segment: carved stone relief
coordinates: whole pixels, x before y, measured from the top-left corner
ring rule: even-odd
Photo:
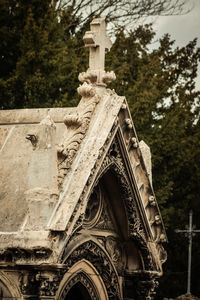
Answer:
[[[130,238],[134,240],[141,250],[144,261],[145,267],[147,269],[152,270],[156,268],[156,266],[151,253],[148,248],[145,234],[143,226],[140,220],[140,216],[138,215],[136,201],[135,197],[129,183],[127,172],[125,168],[124,163],[119,146],[117,139],[115,138],[100,168],[98,178],[100,178],[106,173],[108,169],[113,170],[118,179],[120,187],[121,193],[122,194],[127,214],[129,226],[129,234]]]
[[[84,222],[84,227],[90,228],[95,226],[102,214],[103,205],[102,194],[101,190],[99,186],[97,186],[96,190],[95,188],[89,199],[85,213]]]
[[[27,271],[23,271],[25,272],[21,272],[19,280],[20,286],[20,288],[22,295],[37,295],[38,291],[38,283],[36,279],[36,273],[34,272],[30,272],[30,273]]]
[[[106,194],[101,185],[97,185],[97,186],[94,190],[89,199],[85,213],[84,224],[83,222],[84,227],[91,228],[113,232],[117,231],[114,225],[114,221],[112,217],[111,218],[111,213],[108,201],[108,199],[106,199]]]
[[[99,102],[99,95],[95,94],[95,90],[91,97],[86,101],[82,101],[76,114],[71,115],[67,115],[64,120],[64,122],[68,129],[67,130],[66,135],[63,140],[63,143],[59,146],[57,150],[58,156],[58,183],[60,188],[61,188],[64,178],[67,174],[71,166],[73,160],[80,146],[80,144],[84,137],[89,126],[90,120],[97,103]]]
[[[142,224],[140,220],[141,218],[138,213],[135,195],[134,195],[129,182],[127,173],[122,156],[117,137],[115,137],[111,144],[108,151],[106,148],[109,143],[109,141],[112,137],[112,133],[111,133],[107,142],[102,150],[102,154],[100,154],[99,158],[96,163],[91,173],[90,177],[81,197],[79,204],[83,201],[84,195],[89,187],[91,178],[95,175],[96,170],[98,170],[98,174],[96,174],[96,180],[95,185],[98,185],[99,181],[104,175],[108,170],[113,171],[118,181],[120,187],[121,195],[123,195],[123,199],[127,217],[128,219],[128,231],[129,236],[136,244],[140,250],[144,261],[144,265],[145,269],[150,270],[156,270],[156,264],[154,260],[151,252],[148,247],[144,229]],[[104,210],[104,208],[102,205],[102,212],[96,220],[97,221],[95,226],[99,229],[109,228],[111,232],[115,228],[112,228],[111,223],[106,225],[106,222],[108,209]],[[101,162],[101,155],[106,152],[108,153]],[[113,127],[113,133],[115,128]],[[107,219],[110,220],[110,218]]]
[[[11,248],[7,248],[1,251],[0,256],[0,261],[9,262],[26,262],[30,260],[35,260],[37,261],[44,260],[48,259],[52,252],[52,250],[48,248],[39,248],[29,249],[29,250],[22,248],[18,248],[15,247]]]
[[[88,190],[91,189],[91,183],[93,180],[95,176],[96,176],[100,166],[103,154],[106,152],[110,142],[113,136],[116,132],[117,124],[117,122],[115,122],[112,128],[102,149],[100,149],[99,154],[97,161],[95,165],[91,171],[90,175],[86,184],[83,190],[79,200],[75,208],[68,225],[69,228],[81,204],[83,204],[86,199],[86,195],[88,195]],[[79,217],[79,218],[75,223],[73,227],[73,231],[74,233],[77,229],[78,228],[82,227],[84,218],[83,219],[83,215]],[[94,185],[95,187],[98,183],[98,178],[97,178],[95,183]]]
[[[67,284],[62,292],[62,294],[59,298],[59,300],[65,300],[71,288],[75,286],[77,283],[81,283],[86,289],[89,294],[91,299],[93,300],[97,300],[99,299],[96,293],[95,287],[94,287],[92,283],[89,279],[85,274],[80,272],[80,273],[76,274],[78,275],[73,276],[71,280],[69,280],[68,284]]]
[[[92,263],[92,264],[96,269],[101,276],[104,283],[106,287],[109,299],[111,299],[115,300],[119,299],[120,292],[118,278],[116,271],[114,269],[110,260],[104,251],[96,244],[92,241],[87,241],[74,250],[68,257],[63,257],[63,261],[66,265],[67,270],[68,270],[78,261],[82,259],[85,259]]]
[[[142,299],[149,300],[153,299],[153,295],[155,294],[155,290],[158,286],[159,285],[158,281],[154,278],[150,278],[150,276],[143,276],[143,279],[141,275],[140,277],[142,278],[138,278],[137,275],[134,279],[135,283],[136,293],[137,296],[136,296],[138,300],[144,300]]]
[[[113,223],[113,221],[109,213],[108,206],[108,204],[107,206],[105,202],[103,205],[102,213],[96,225],[95,226],[96,229],[104,230],[112,232],[116,232],[116,229]]]
[[[35,297],[37,296],[48,297],[54,297],[58,289],[61,280],[64,274],[65,270],[65,269],[60,269],[53,271],[46,271],[38,270],[33,271],[27,270],[21,271],[21,273],[19,279],[19,284],[22,295],[31,295]]]

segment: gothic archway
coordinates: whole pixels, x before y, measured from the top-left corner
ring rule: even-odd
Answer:
[[[109,300],[105,284],[100,275],[98,271],[91,262],[85,259],[80,259],[75,263],[73,256],[73,252],[71,257],[68,258],[68,267],[66,272],[61,282],[56,296],[56,300],[72,300],[76,299],[83,300]]]
[[[13,298],[9,290],[5,284],[0,280],[0,299],[4,299],[7,298],[11,299]]]
[[[125,231],[129,239],[135,243],[139,251],[140,251],[144,270],[157,270],[156,263],[148,246],[147,238],[144,225],[141,220],[142,220],[140,213],[140,211],[137,206],[137,203],[139,203],[138,197],[139,197],[136,191],[135,185],[130,183],[129,176],[125,167],[124,157],[123,156],[117,139],[114,139],[108,152],[100,168],[97,176],[95,185],[104,180],[104,186],[108,181],[109,190],[113,180],[113,183],[115,180],[115,191],[117,185],[120,191],[118,193],[121,198],[123,204],[123,208],[121,205],[120,211],[125,210],[125,218],[127,222],[127,228],[125,227]]]
[[[12,299],[14,300],[21,299],[21,296],[19,291],[17,287],[6,275],[3,271],[0,271],[0,299]]]
[[[61,295],[59,299],[62,300],[73,300],[77,299],[82,300],[100,300],[97,289],[93,282],[92,281],[89,276],[82,271],[76,274],[76,272],[73,272],[69,271],[70,275],[71,275],[64,285],[62,289]]]
[[[75,284],[69,291],[65,298],[65,300],[72,300],[76,299],[83,300],[92,300],[91,296],[88,291],[86,287],[80,282],[79,282]]]

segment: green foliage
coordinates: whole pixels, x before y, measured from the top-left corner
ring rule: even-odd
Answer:
[[[174,230],[178,228],[183,228],[188,222],[188,213],[191,208],[197,217],[200,212],[199,204],[200,200],[200,112],[200,92],[195,89],[195,79],[197,75],[197,69],[200,58],[200,49],[196,47],[196,40],[181,48],[176,48],[167,34],[160,41],[159,47],[155,50],[149,51],[148,47],[154,36],[150,26],[140,27],[126,36],[123,31],[118,33],[113,47],[107,59],[108,66],[116,72],[117,80],[112,86],[120,95],[126,95],[140,141],[142,138],[151,146],[153,167],[153,184],[167,231],[169,241],[168,250],[168,260],[165,266],[164,276],[161,280],[161,285],[157,298],[161,299],[165,297],[174,297],[185,292],[187,269],[187,241],[184,236],[178,237]],[[192,291],[196,295],[200,294],[199,284],[195,284]],[[195,250],[193,260],[198,261],[199,250]],[[193,273],[193,281],[197,276],[197,267]],[[196,217],[196,224],[200,229],[200,221]],[[197,249],[196,243],[193,247]]]
[[[70,31],[66,29],[67,19],[72,17],[66,12],[62,19],[58,16],[57,12],[49,0],[40,1],[36,0],[28,1],[0,0],[0,7],[2,39],[0,50],[0,105],[2,109],[10,108],[39,107],[71,105],[77,102],[78,98],[75,87],[78,87],[78,73],[83,67],[83,60],[86,55],[80,55],[83,51],[83,45],[79,45],[81,40],[73,36]]]

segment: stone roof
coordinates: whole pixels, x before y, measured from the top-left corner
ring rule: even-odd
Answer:
[[[38,130],[41,127],[40,122],[48,116],[52,118],[56,124],[57,130],[56,140],[55,143],[58,143],[61,138],[62,132],[65,128],[63,121],[64,116],[68,113],[70,113],[76,110],[76,108],[57,108],[53,109],[35,109],[7,110],[0,111],[0,166],[1,164],[0,173],[0,199],[1,203],[0,218],[0,231],[5,232],[14,232],[18,231],[22,228],[27,212],[27,203],[25,197],[25,193],[33,183],[31,178],[29,176],[31,168],[33,168],[34,160],[33,158],[34,154],[34,149],[31,144],[31,142],[27,139],[28,134],[32,134]],[[41,164],[41,174],[42,172],[42,162],[37,162]]]
[[[137,210],[141,219],[139,224],[130,224],[131,228],[136,227],[141,241],[146,236],[144,243],[154,258],[158,272],[162,272],[161,264],[166,260],[166,254],[161,244],[166,241],[166,235],[159,209],[155,197],[152,184],[151,173],[150,151],[148,146],[143,142],[139,142],[125,97],[119,96],[112,90],[106,88],[106,84],[115,78],[114,73],[89,69],[86,73],[81,73],[79,77],[83,84],[77,89],[82,98],[78,106],[73,108],[30,109],[6,111],[0,111],[0,165],[0,199],[1,203],[0,218],[0,251],[2,255],[12,252],[15,257],[15,253],[33,252],[43,253],[36,263],[56,263],[67,241],[62,236],[69,238],[86,209],[88,198],[98,178],[102,165],[106,166],[106,156],[112,143],[116,139],[123,157],[123,166],[127,171],[127,175],[135,194]],[[22,261],[26,255],[16,254],[16,260]],[[84,38],[90,40],[88,32]],[[134,216],[132,211],[130,218],[132,220]],[[96,41],[92,47],[96,48]]]

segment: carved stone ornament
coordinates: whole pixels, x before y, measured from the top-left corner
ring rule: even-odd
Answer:
[[[71,288],[77,284],[77,283],[81,283],[86,289],[89,294],[90,298],[93,300],[97,300],[99,299],[96,293],[96,291],[92,283],[86,274],[85,274],[81,272],[76,275],[72,276],[71,280],[69,280],[68,284],[67,284],[62,292],[62,294],[59,298],[59,300],[65,300]]]
[[[49,276],[45,274],[44,275],[40,274],[36,277],[39,282],[39,295],[42,296],[55,296],[56,293],[58,289],[62,275],[61,274],[57,275],[59,274],[53,276]]]
[[[114,269],[110,260],[106,254],[97,244],[92,241],[86,241],[86,242],[82,244],[78,247],[67,257],[65,257],[65,252],[63,255],[63,261],[66,265],[66,269],[68,270],[77,262],[81,259],[85,259],[92,263],[92,264],[96,269],[101,276],[102,279],[105,285],[108,295],[109,299],[115,300],[120,299],[120,291],[118,279],[118,275]]]
[[[55,295],[57,291],[62,277],[63,277],[65,269],[60,269],[62,270],[56,270],[55,272],[41,271],[22,271],[19,280],[21,293],[24,295],[28,295],[37,296],[35,295],[44,296],[55,296]]]
[[[115,129],[117,125],[115,123],[104,146],[101,150],[98,158],[94,167],[91,172],[90,176],[80,198],[80,200],[75,209],[73,216],[76,212],[81,203],[83,203],[84,198],[87,193],[89,187],[94,176],[96,177],[95,185],[98,185],[99,180],[103,177],[105,173],[109,170],[113,171],[117,178],[124,201],[126,212],[128,219],[128,224],[129,236],[138,246],[141,252],[146,270],[156,270],[156,264],[154,260],[153,256],[147,244],[145,233],[142,223],[141,223],[139,214],[137,210],[137,207],[135,195],[134,195],[129,182],[127,173],[119,146],[117,137],[114,138],[108,150],[107,148],[114,133],[115,135],[116,133]],[[107,155],[102,159],[102,155],[107,151]],[[76,232],[77,225],[75,224],[74,228],[74,232]],[[96,226],[100,226],[101,216],[99,222]],[[95,171],[98,170],[98,173]],[[79,224],[80,227],[80,221]]]
[[[92,228],[109,231],[110,232],[115,232],[116,230],[112,219],[109,212],[110,208],[108,206],[108,201],[109,200],[105,199],[105,194],[101,186],[102,185],[97,185],[97,186],[93,191],[91,195],[87,204],[87,207],[84,216],[84,221],[83,226],[86,228]]]
[[[78,93],[83,96],[87,96],[82,91],[83,89],[81,88],[88,88],[92,89],[92,85],[89,84],[94,84],[99,81],[96,80],[99,78],[100,78],[101,85],[105,85],[105,86],[115,80],[116,80],[116,76],[114,72],[113,71],[109,72],[104,71],[92,70],[88,69],[87,72],[83,72],[79,74],[79,78],[78,76],[79,81],[84,82],[84,84],[79,88],[78,89]],[[85,84],[86,82],[87,84],[87,85]],[[90,97],[90,94],[89,95]]]
[[[107,203],[106,204],[104,200],[102,207],[102,212],[98,221],[95,226],[96,229],[104,230],[112,232],[115,232],[116,230],[115,225],[114,227],[113,221],[110,215],[109,210]]]
[[[91,117],[96,105],[100,101],[97,94],[88,101],[83,103],[82,104],[78,113],[74,115],[67,115],[64,120],[64,122],[67,127],[66,137],[64,137],[63,142],[57,149],[58,157],[58,184],[61,189],[64,178],[67,174],[69,170],[77,152],[80,146],[81,141],[83,140],[88,129]]]
[[[139,214],[138,216],[136,201],[135,196],[132,191],[129,182],[127,173],[125,169],[124,164],[121,153],[118,143],[117,139],[115,138],[109,150],[107,155],[104,159],[103,163],[102,163],[98,174],[98,178],[100,178],[106,173],[108,169],[113,170],[118,179],[121,192],[123,196],[128,218],[129,228],[129,234],[130,238],[134,240],[139,247],[143,257],[146,269],[151,270],[155,270],[156,266],[151,253],[147,245],[146,237],[144,231],[143,225],[141,224]]]
[[[0,254],[0,261],[9,262],[23,261],[32,260],[38,260],[36,261],[48,259],[52,252],[52,250],[51,249],[41,248],[27,249],[21,248],[17,247],[19,248],[7,248],[1,251]]]
[[[103,207],[102,198],[102,193],[99,187],[97,187],[93,192],[91,195],[89,199],[85,213],[84,222],[84,227],[89,228],[94,227],[95,225],[98,221],[102,213],[102,205]]]
[[[94,96],[95,94],[95,88],[89,84],[85,82],[84,81],[83,73],[79,74],[79,80],[84,82],[83,85],[80,86],[77,90],[79,94],[83,97],[87,97],[89,98]]]
[[[111,259],[115,265],[119,265],[121,263],[122,259],[122,249],[121,249],[119,241],[115,238],[111,236],[110,236],[106,238],[106,243],[105,241],[106,246],[106,250],[107,250],[111,258]]]
[[[102,17],[94,20],[90,23],[90,29],[92,30],[86,32],[83,38],[84,43],[86,48],[87,46],[90,50],[89,59],[89,68],[86,72],[80,73],[79,78],[80,82],[85,82],[92,85],[107,86],[105,85],[109,83],[116,79],[116,77],[113,71],[107,73],[104,69],[105,59],[105,52],[110,50],[112,44],[110,38],[106,34],[106,28],[105,21]],[[80,87],[79,90],[80,93]]]
[[[140,275],[135,277],[134,279],[137,298],[139,300],[152,300],[155,293],[155,289],[157,288],[159,284],[157,280],[155,278],[151,278],[151,276],[146,276],[143,274]]]
[[[19,283],[21,292],[23,295],[37,295],[38,291],[39,284],[38,283],[36,279],[36,273],[32,272],[31,273],[27,272],[22,272],[19,279]]]

